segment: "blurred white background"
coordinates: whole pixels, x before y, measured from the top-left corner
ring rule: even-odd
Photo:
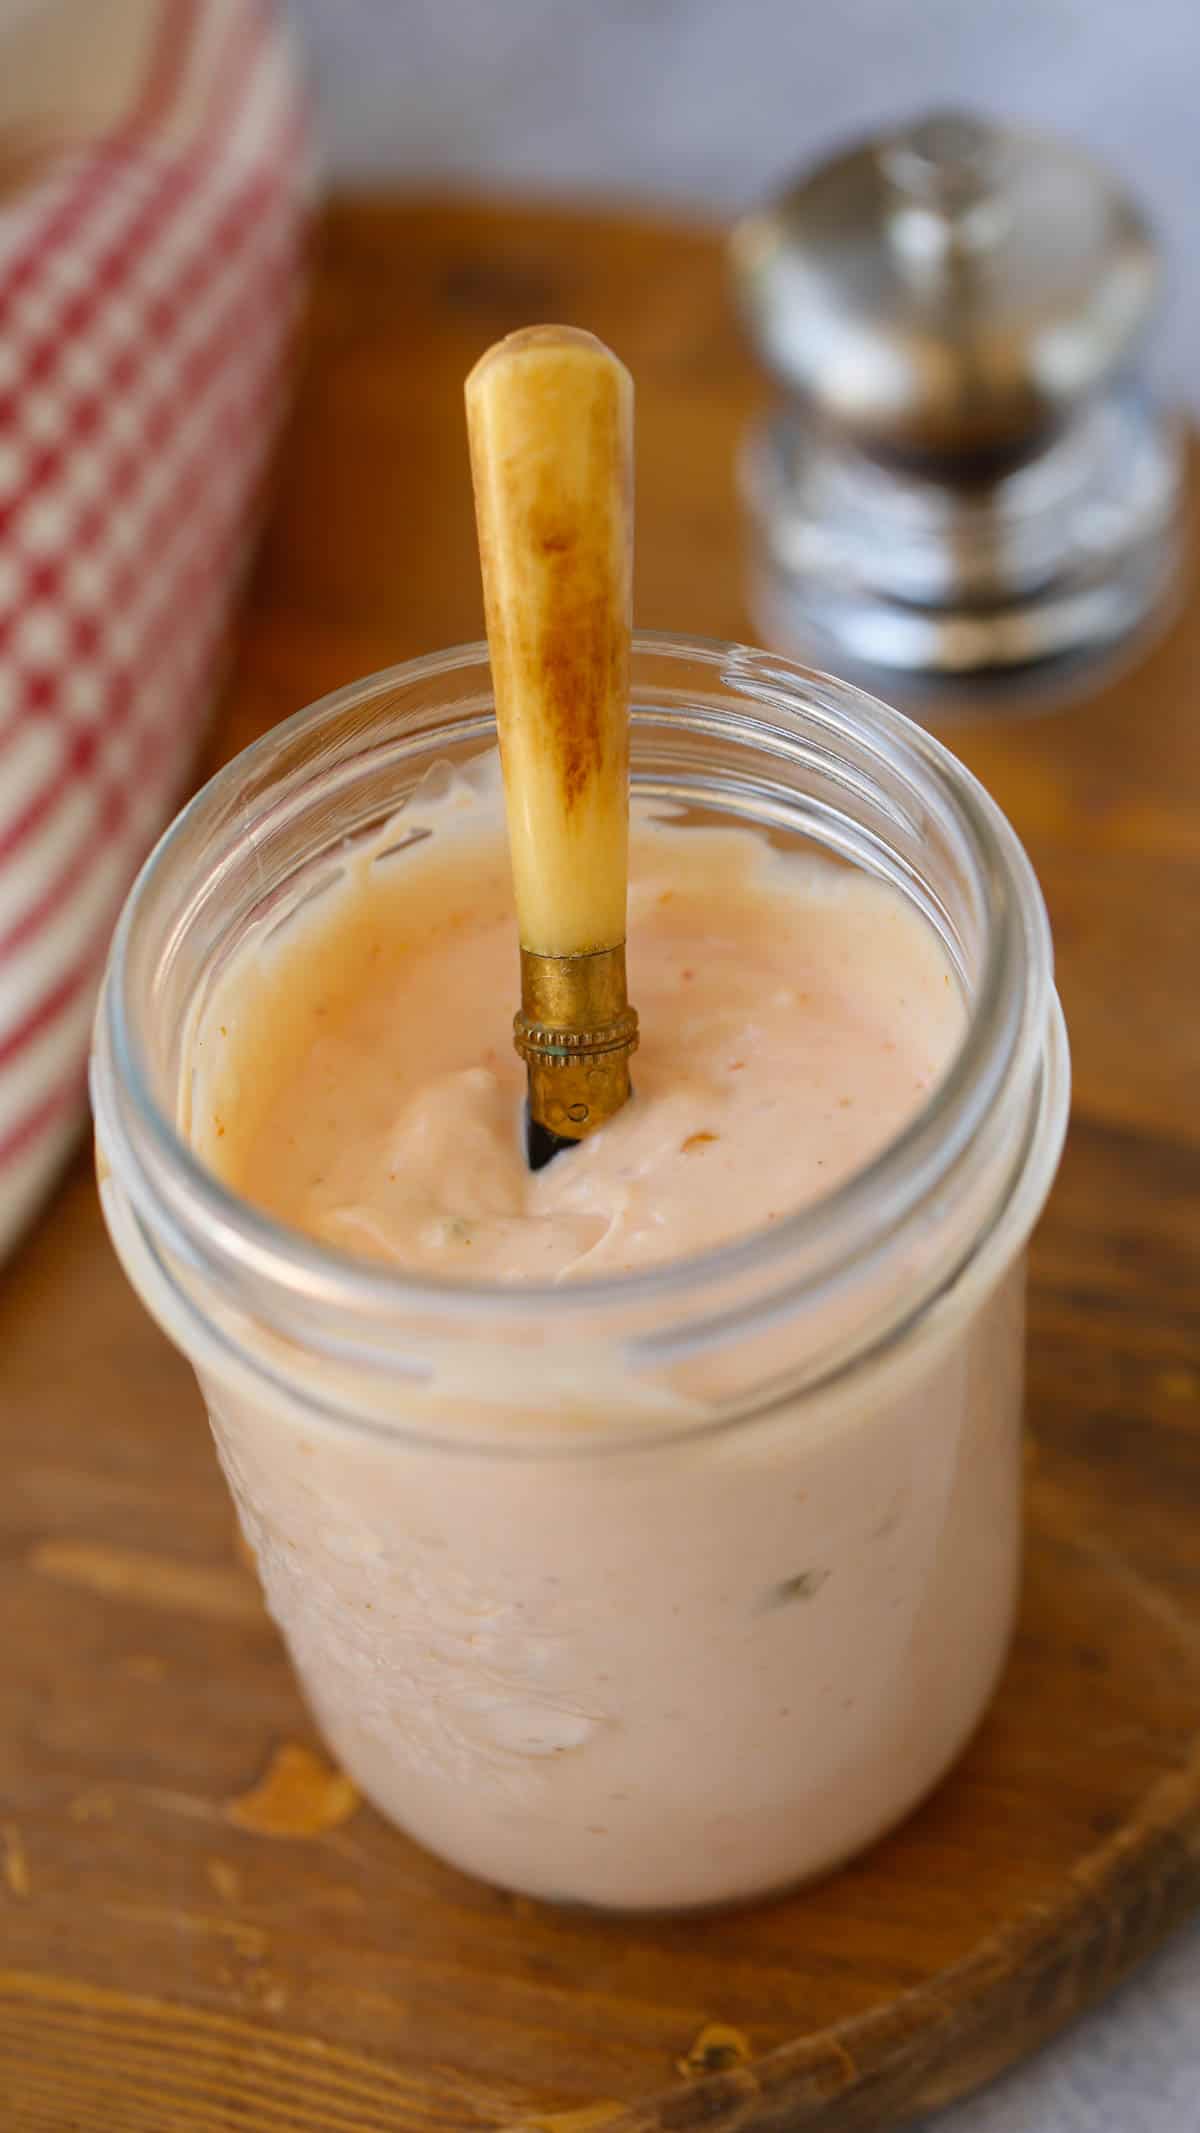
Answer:
[[[1200,189],[1200,0],[506,0],[288,0],[308,42],[334,176],[599,192],[710,214],[733,210],[844,137],[948,100],[1062,130],[1104,155],[1138,192],[1168,243],[1171,266],[1169,308],[1159,362],[1174,390],[1200,400]]]

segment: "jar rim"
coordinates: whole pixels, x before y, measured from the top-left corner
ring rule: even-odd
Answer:
[[[828,1193],[764,1228],[695,1254],[628,1272],[533,1285],[451,1280],[360,1260],[281,1224],[231,1190],[201,1161],[156,1096],[133,994],[130,947],[137,914],[158,887],[197,811],[242,785],[284,737],[321,724],[374,697],[472,669],[488,674],[486,644],[457,645],[383,670],[321,697],[259,738],[206,782],[160,838],[131,888],[114,936],[98,1019],[97,1059],[106,1058],[128,1100],[146,1159],[140,1166],[148,1200],[168,1181],[175,1207],[186,1204],[220,1241],[221,1250],[250,1276],[280,1281],[292,1294],[361,1319],[417,1312],[434,1319],[534,1319],[541,1325],[637,1306],[691,1302],[738,1278],[770,1273],[807,1249],[818,1260],[817,1274],[772,1291],[770,1302],[798,1302],[880,1240],[879,1207],[894,1210],[888,1235],[936,1188],[1010,1082],[1022,1032],[1036,1032],[1035,1072],[1050,1021],[1052,966],[1048,923],[1032,867],[1000,808],[944,744],[899,712],[857,687],[775,654],[713,638],[641,631],[634,638],[635,663],[684,660],[706,668],[745,697],[747,713],[791,701],[836,728],[850,722],[892,772],[939,800],[961,833],[985,894],[986,934],[981,973],[958,1051],[918,1112],[872,1159]],[[93,1088],[98,1118],[110,1125],[104,1082],[93,1063]],[[732,1307],[739,1320],[763,1305],[757,1292],[753,1302]]]

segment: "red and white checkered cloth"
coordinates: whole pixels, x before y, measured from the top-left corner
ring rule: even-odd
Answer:
[[[263,0],[160,0],[140,59],[136,97],[100,135],[59,149],[0,209],[0,1256],[49,1184],[84,1118],[84,1068],[97,981],[113,920],[135,870],[178,797],[195,748],[283,391],[311,176],[306,98],[283,25]]]

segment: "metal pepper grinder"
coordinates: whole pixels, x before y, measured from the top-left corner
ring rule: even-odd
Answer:
[[[760,634],[814,664],[859,674],[891,693],[1007,694],[1074,678],[1169,610],[1181,548],[1183,453],[1181,430],[1155,403],[1138,367],[1162,279],[1159,251],[1138,209],[1094,162],[1068,145],[967,115],[938,114],[825,162],[734,229],[731,254],[744,315],[759,351],[787,395],[748,438],[741,475],[753,532],[751,597]]]

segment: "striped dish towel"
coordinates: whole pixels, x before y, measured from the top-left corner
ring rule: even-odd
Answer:
[[[0,1257],[46,1191],[85,1118],[84,1070],[97,982],[112,924],[134,871],[180,795],[199,736],[283,393],[311,179],[307,103],[283,23],[260,0],[26,0],[0,19]]]

